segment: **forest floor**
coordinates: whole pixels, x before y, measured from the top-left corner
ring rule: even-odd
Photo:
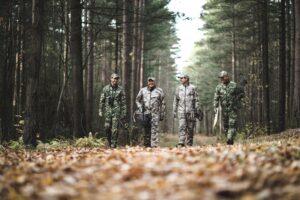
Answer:
[[[96,148],[76,148],[71,146],[51,149],[26,150],[22,149],[17,150],[1,149],[0,154],[0,199],[111,199],[115,200],[122,199],[210,199],[241,199],[245,200],[258,199],[300,199],[300,129],[295,130],[289,130],[283,133],[258,138],[237,143],[231,146],[219,143],[213,138],[197,136],[195,143],[203,145],[187,148],[164,147],[158,148],[129,147],[116,149]]]

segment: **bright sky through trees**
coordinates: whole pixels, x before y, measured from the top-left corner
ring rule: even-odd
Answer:
[[[181,68],[187,65],[193,49],[194,43],[197,41],[199,41],[202,35],[198,29],[201,27],[203,22],[200,19],[200,14],[202,10],[202,7],[206,1],[204,0],[171,0],[169,7],[170,10],[176,12],[184,13],[186,18],[187,16],[191,20],[186,20],[183,18],[178,18],[176,23],[177,35],[180,40],[179,43],[179,51],[177,55],[176,62],[179,72]]]

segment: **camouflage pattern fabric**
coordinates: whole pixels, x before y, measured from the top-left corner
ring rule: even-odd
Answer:
[[[185,114],[183,113],[179,113],[178,115],[179,127],[178,125],[179,137],[179,144],[184,144],[182,145],[188,144],[186,145],[191,146],[193,145],[193,141],[195,122],[195,118],[192,119],[190,116],[190,113]]]
[[[227,139],[233,140],[236,134],[237,126],[236,119],[237,121],[237,113],[238,111],[241,107],[241,99],[243,98],[244,94],[244,90],[234,82],[230,81],[227,85],[222,83],[217,85],[215,92],[214,99],[214,109],[216,110],[218,107],[219,102],[220,102],[222,109],[222,115],[224,127],[224,131],[227,135]]]
[[[106,85],[103,89],[100,99],[99,110],[101,111],[105,110],[105,126],[104,124],[105,132],[106,134],[108,139],[109,145],[114,144],[112,145],[117,146],[118,136],[118,131],[120,124],[119,124],[121,119],[122,120],[126,118],[126,111],[127,113],[126,104],[125,93],[122,87],[120,86],[116,86],[114,87],[110,85]]]
[[[193,144],[193,138],[195,123],[196,122],[195,117],[195,113],[199,108],[199,101],[198,94],[196,90],[196,87],[190,84],[188,85],[181,85],[176,88],[176,90],[173,105],[173,109],[174,115],[175,117],[178,112],[179,128],[178,126],[179,136],[179,144],[192,146]]]
[[[158,124],[159,126],[159,121],[163,119],[165,115],[165,104],[164,95],[165,97],[163,90],[160,88],[156,87],[151,90],[147,87],[143,87],[139,92],[136,98],[136,104],[139,109],[142,109],[145,114],[150,114],[152,118],[149,118],[149,123],[147,123],[144,127],[145,131],[145,135],[144,142],[146,147],[157,147],[159,144],[159,138],[158,134],[159,130]]]

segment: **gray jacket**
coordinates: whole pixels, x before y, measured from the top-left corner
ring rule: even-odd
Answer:
[[[153,114],[158,114],[162,116],[166,115],[165,114],[165,102],[164,97],[165,97],[164,93],[162,89],[157,87],[150,91],[148,87],[143,87],[139,92],[136,98],[136,104],[138,108],[140,108],[144,106],[145,112],[149,112]]]
[[[199,103],[198,94],[196,90],[196,87],[190,84],[185,86],[183,85],[178,86],[176,89],[173,105],[173,111],[174,113],[179,112],[177,113],[184,114],[194,112],[199,108]]]

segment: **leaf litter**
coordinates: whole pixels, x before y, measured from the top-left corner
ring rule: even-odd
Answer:
[[[281,137],[277,135],[271,139],[236,144],[232,146],[220,144],[197,146],[189,148],[156,148],[130,147],[115,149],[66,147],[50,149],[27,150],[23,149],[13,150],[7,149],[0,151],[0,191],[1,199],[100,199],[229,199],[241,199],[245,200],[258,199],[300,199],[300,136],[299,131],[297,134],[293,133],[289,137],[285,135]]]

